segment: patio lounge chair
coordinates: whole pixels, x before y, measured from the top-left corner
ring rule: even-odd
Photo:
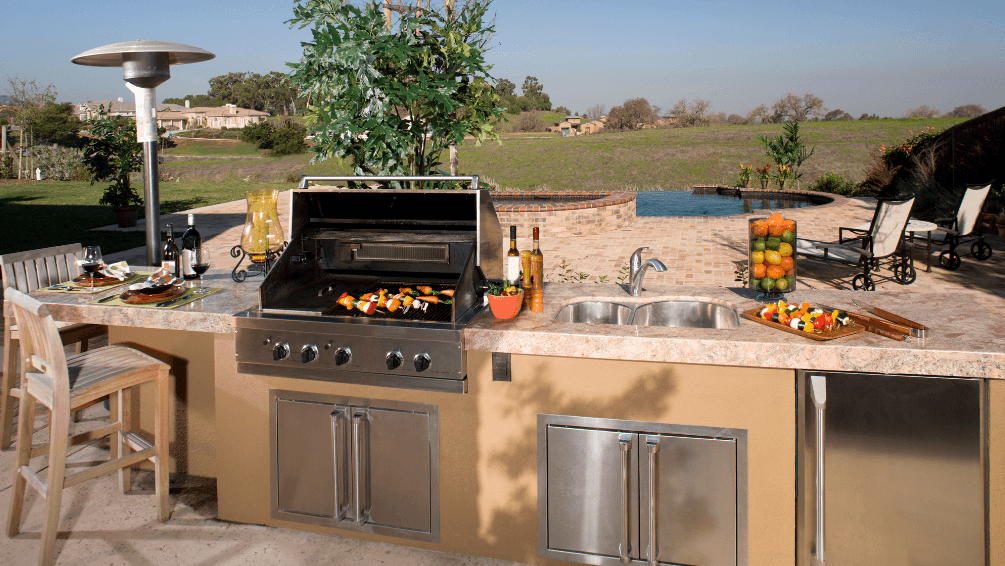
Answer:
[[[853,277],[852,284],[854,289],[876,290],[871,272],[879,267],[879,260],[894,257],[891,267],[896,280],[902,284],[913,282],[914,278],[906,276],[905,272],[909,266],[908,262],[898,255],[899,245],[908,221],[914,198],[902,201],[879,201],[868,231],[852,228],[839,228],[839,242],[831,243],[797,239],[796,253],[803,257],[831,260],[861,266],[863,272]],[[845,231],[851,232],[853,236],[845,237]]]
[[[992,254],[992,249],[988,243],[984,241],[984,236],[978,221],[982,207],[991,187],[991,183],[981,188],[973,187],[967,188],[955,217],[935,219],[940,228],[931,233],[931,243],[942,246],[948,246],[947,250],[942,251],[939,256],[939,262],[942,267],[948,270],[957,270],[961,264],[961,256],[955,249],[961,244],[972,241],[971,248],[971,254],[980,261],[988,260]]]

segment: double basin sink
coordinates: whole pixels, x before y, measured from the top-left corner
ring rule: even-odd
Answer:
[[[615,302],[601,301],[588,301],[573,303],[562,307],[554,319],[561,322],[621,325],[716,329],[736,329],[739,325],[739,316],[735,309],[708,301],[692,300],[669,300],[631,306]]]

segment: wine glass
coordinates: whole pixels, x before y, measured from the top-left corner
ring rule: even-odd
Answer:
[[[80,267],[88,274],[91,288],[93,290],[95,274],[100,268],[102,264],[102,256],[99,246],[87,246],[83,248]]]
[[[195,273],[199,275],[199,287],[203,287],[203,274],[211,267],[211,254],[208,248],[200,246],[193,251],[192,262],[192,268]]]

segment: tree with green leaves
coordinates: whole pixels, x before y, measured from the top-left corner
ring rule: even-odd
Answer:
[[[793,179],[799,179],[802,174],[799,169],[804,161],[814,154],[815,147],[808,150],[799,136],[799,122],[793,121],[783,123],[783,133],[773,137],[764,135],[758,137],[765,149],[766,154],[773,160],[776,165],[785,165],[791,169]]]
[[[503,113],[484,58],[485,44],[495,27],[483,23],[491,0],[466,1],[459,10],[450,0],[441,11],[431,8],[402,9],[396,25],[392,25],[382,6],[372,2],[351,3],[338,0],[298,0],[290,26],[313,27],[313,40],[305,43],[302,61],[292,65],[291,82],[312,104],[315,160],[351,159],[357,175],[424,175],[436,172],[441,163],[441,153],[452,144],[461,143],[466,135],[473,136],[478,144],[487,139],[499,139],[494,127]]]
[[[142,198],[130,184],[130,174],[142,170],[142,145],[137,142],[135,120],[109,116],[102,105],[99,109],[99,116],[87,121],[88,139],[84,147],[83,163],[92,171],[91,184],[101,181],[111,181],[111,185],[107,187],[99,203],[119,207],[142,204]]]

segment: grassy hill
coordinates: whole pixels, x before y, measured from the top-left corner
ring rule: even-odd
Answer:
[[[546,188],[557,190],[641,188],[646,189],[681,190],[700,183],[734,183],[740,163],[752,163],[758,166],[770,163],[757,136],[781,134],[781,125],[747,125],[647,130],[562,138],[558,136],[505,136],[501,144],[486,143],[479,147],[467,142],[459,151],[461,171],[477,173],[507,188],[519,189]],[[814,155],[803,164],[803,185],[828,172],[837,173],[856,181],[861,180],[872,155],[884,144],[897,144],[925,126],[933,126],[940,130],[964,120],[949,118],[930,119],[896,119],[838,122],[810,122],[801,124],[800,132],[806,144],[816,148]]]

